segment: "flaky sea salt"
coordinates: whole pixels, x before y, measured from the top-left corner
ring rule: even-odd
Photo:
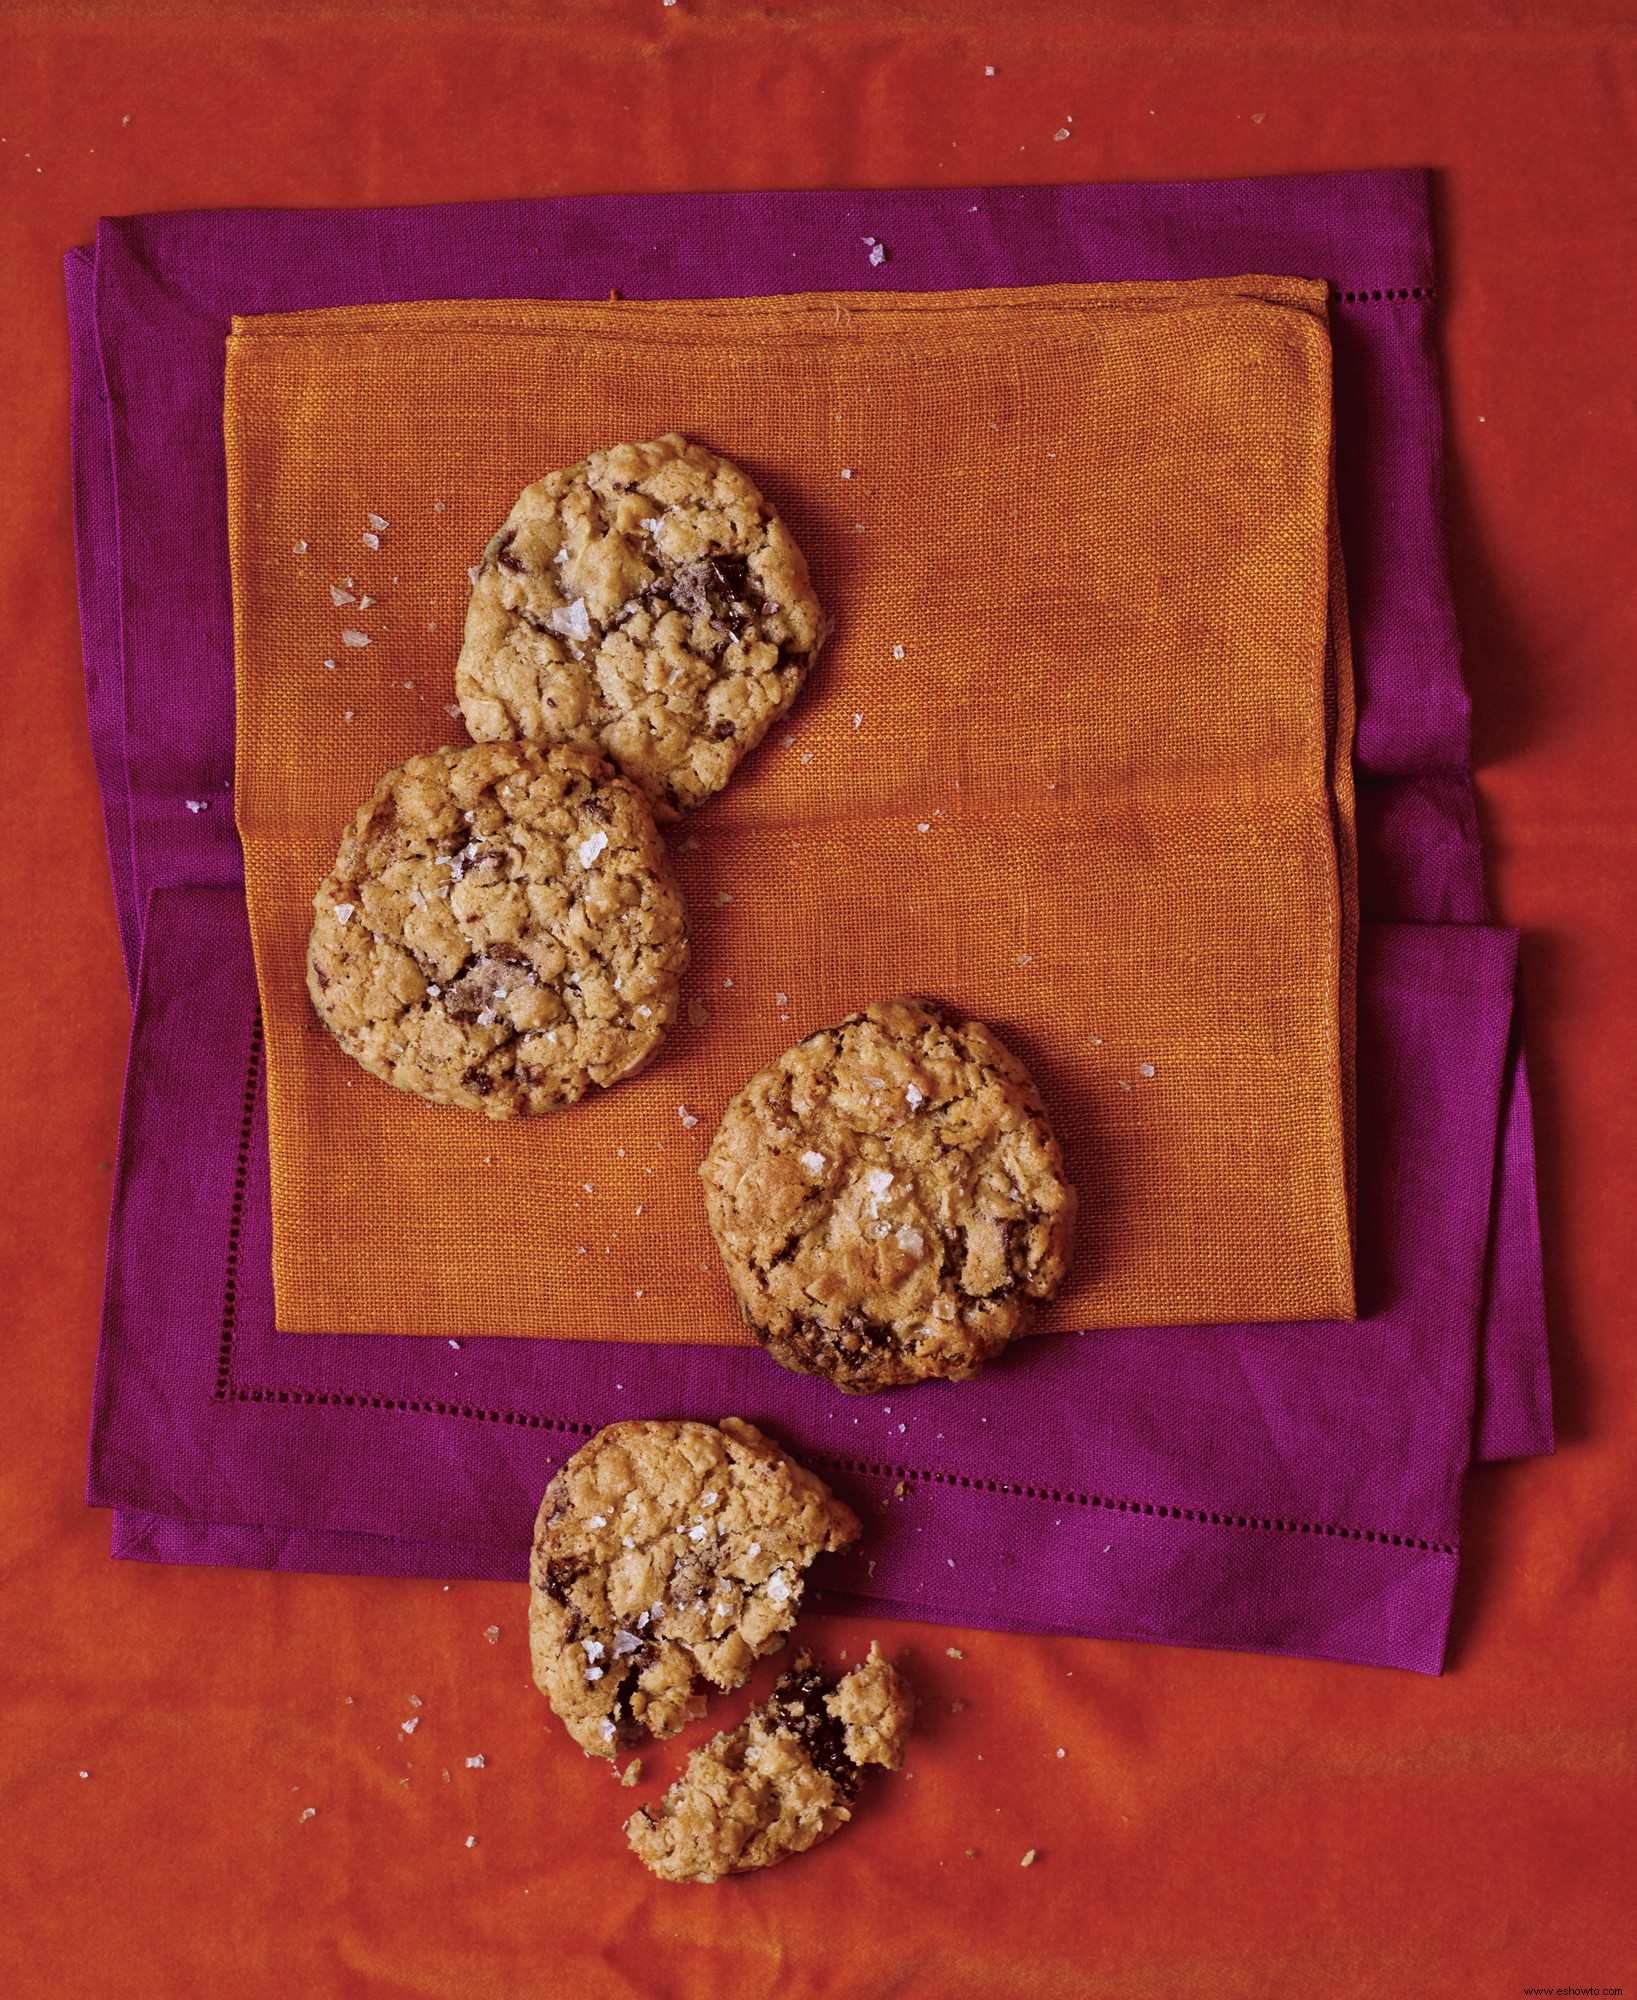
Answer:
[[[470,1756],[465,1759],[465,1767],[469,1769],[482,1769],[486,1768],[485,1756],[481,1753],[474,1756]]]
[[[790,1596],[790,1586],[782,1570],[775,1570],[769,1578],[766,1587],[768,1596],[776,1603],[784,1603]]]
[[[209,801],[189,799],[185,801],[187,810],[191,813],[196,815],[209,809]]]
[[[400,1724],[401,1731],[406,1735],[413,1734],[418,1726],[419,1717],[413,1716]]]
[[[379,536],[371,532],[367,532],[362,535],[361,540],[364,546],[373,551],[378,550],[380,546]]]
[[[679,1118],[684,1128],[691,1129],[697,1126],[700,1120],[685,1104],[679,1104],[677,1108]]]
[[[916,1085],[912,1084],[907,1087],[905,1092],[906,1100],[911,1110],[918,1109],[924,1100],[924,1095]]]
[[[389,522],[384,518],[370,511],[367,515],[369,527],[379,533],[388,530]]]
[[[588,869],[601,853],[607,848],[609,841],[607,833],[600,829],[591,834],[576,849],[576,854],[581,866]]]
[[[551,612],[549,622],[553,632],[576,642],[583,642],[589,639],[591,632],[590,616],[583,599],[576,599],[564,607],[557,607]]]
[[[343,644],[350,647],[359,648],[366,647],[371,643],[368,635],[356,630],[348,628],[343,630],[342,635]]]
[[[292,545],[292,552],[298,555],[306,553],[308,548],[308,543],[304,540],[297,540]]]
[[[333,606],[339,607],[356,602],[354,594],[333,583],[329,586]]]
[[[1156,1074],[1156,1067],[1151,1063],[1144,1063],[1139,1066],[1139,1074],[1146,1079],[1152,1079]]]
[[[809,1150],[802,1153],[800,1157],[801,1164],[810,1175],[816,1176],[824,1172],[827,1164],[826,1157],[816,1150]]]
[[[500,1629],[496,1624],[484,1629],[483,1637],[492,1645],[498,1642],[500,1635]]]
[[[337,904],[333,906],[337,921],[344,926],[349,922],[355,910],[355,906],[351,904]]]
[[[902,660],[905,656],[905,650],[902,644],[895,644],[893,647],[893,658],[896,660]]]
[[[871,1196],[878,1199],[890,1189],[894,1178],[892,1173],[882,1168],[869,1168],[864,1175],[864,1183]]]

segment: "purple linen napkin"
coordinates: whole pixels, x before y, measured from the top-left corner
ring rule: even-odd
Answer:
[[[284,1335],[273,1330],[265,1108],[253,970],[242,898],[230,888],[158,890],[150,906],[121,1142],[107,1332],[99,1364],[89,1498],[122,1509],[118,1547],[132,1553],[452,1576],[523,1576],[535,1505],[553,1470],[594,1430],[617,1417],[742,1414],[781,1438],[863,1512],[870,1528],[862,1550],[821,1566],[826,1597],[920,1619],[1277,1651],[1438,1671],[1454,1585],[1460,1496],[1474,1409],[1473,1353],[1514,971],[1514,934],[1471,926],[1366,926],[1360,979],[1360,1219],[1365,1316],[1353,1324],[1189,1328],[1057,1335],[1019,1344],[975,1380],[847,1400],[819,1381],[783,1374],[757,1350]]]
[[[1436,521],[1439,438],[1425,299],[1431,283],[1424,176],[1389,173],[1194,187],[597,200],[344,215],[235,214],[149,218],[104,227],[97,262],[69,260],[76,336],[76,439],[88,683],[128,954],[138,949],[140,899],[156,884],[241,879],[230,820],[231,654],[221,493],[221,343],[228,311],[399,297],[571,294],[751,291],[868,282],[853,254],[862,233],[892,244],[892,284],[927,286],[1279,269],[1336,271],[1339,469],[1360,665],[1361,806],[1367,912],[1466,923],[1484,914],[1465,764],[1465,718]],[[273,1359],[241,1413],[294,1412],[290,1434],[243,1422],[212,1443],[238,1470],[234,1505],[224,1508],[179,1477],[199,1411],[157,1363],[178,1330],[136,1343],[112,1267],[144,1227],[149,1250],[174,1238],[124,1201],[117,1203],[92,1493],[131,1511],[117,1545],[195,1559],[464,1574],[493,1526],[478,1495],[476,1543],[448,1533],[444,1514],[410,1532],[397,1526],[405,1498],[382,1476],[376,1517],[344,1527],[294,1480],[294,1520],[242,1518],[268,1461],[299,1468],[326,1436],[324,1411],[291,1374],[293,1342],[264,1328]],[[1506,1227],[1491,1247],[1480,1446],[1498,1454],[1550,1448],[1526,1102],[1520,1076],[1512,1091],[1496,1212]],[[599,1359],[632,1349],[579,1349],[551,1405],[580,1412]],[[164,1001],[140,1012],[131,1079],[133,1103],[150,1061]],[[238,1264],[265,1287],[266,1238],[246,1223]],[[1443,1430],[1431,1455],[1451,1491],[1466,1457]],[[188,1291],[179,1256],[149,1272],[162,1299]],[[142,529],[109,563],[109,521]],[[539,1365],[505,1342],[501,1370],[537,1374]],[[1476,1301],[1458,1331],[1470,1376]],[[517,1397],[497,1396],[493,1422],[517,1421]],[[161,1414],[158,1427],[139,1422],[131,1396]],[[167,976],[156,959],[147,977],[156,994]],[[1285,1650],[1327,1650],[1296,1635]],[[121,1175],[139,1171],[134,1140]],[[219,948],[238,949],[218,921]]]

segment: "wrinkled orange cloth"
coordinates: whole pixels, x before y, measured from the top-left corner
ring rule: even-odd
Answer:
[[[1330,376],[1323,284],[1250,277],[1185,285],[691,303],[409,305],[238,320],[228,353],[226,423],[239,697],[238,809],[268,1045],[277,1310],[283,1329],[735,1342],[747,1339],[711,1244],[695,1169],[728,1097],[786,1045],[877,997],[929,992],[994,1024],[1036,1075],[1083,1203],[1071,1279],[1041,1328],[1349,1317],[1353,1308],[1347,1181],[1352,919],[1346,646],[1332,647]],[[836,628],[796,706],[713,804],[667,832],[694,937],[682,1019],[646,1073],[556,1114],[499,1124],[399,1094],[351,1064],[316,1019],[303,980],[312,896],[347,821],[387,768],[466,733],[450,706],[471,562],[528,481],[603,444],[678,429],[743,464],[796,533]]]

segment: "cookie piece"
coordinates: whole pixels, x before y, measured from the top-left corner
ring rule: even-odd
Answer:
[[[741,1685],[756,1659],[777,1650],[798,1613],[806,1569],[818,1553],[843,1548],[860,1534],[860,1521],[823,1484],[748,1423],[729,1417],[716,1426],[690,1421],[631,1421],[611,1424],[573,1455],[550,1483],[539,1510],[531,1563],[530,1637],[534,1679],[586,1753],[610,1757],[646,1732],[659,1739],[673,1734],[704,1705],[694,1694],[696,1676],[723,1690]]]
[[[846,1822],[866,1764],[898,1769],[913,1713],[913,1695],[873,1642],[867,1661],[836,1682],[817,1670],[812,1654],[802,1649],[766,1701],[737,1728],[720,1734],[691,1756],[683,1774],[657,1807],[644,1807],[626,1823],[628,1841],[647,1867],[664,1880],[705,1882],[774,1865],[827,1839]]]
[[[576,748],[499,743],[423,754],[385,776],[343,837],[334,867],[315,895],[306,977],[314,1006],[350,1056],[397,1088],[500,1118],[548,1110],[636,1072],[652,1057],[677,1007],[678,983],[688,961],[686,917],[653,818],[640,792],[595,755]]]
[[[1077,1208],[1042,1101],[1025,1069],[987,1027],[915,999],[882,1002],[808,1037],[747,1083],[728,1107],[701,1167],[709,1222],[747,1320],[775,1360],[796,1371],[823,1375],[844,1391],[867,1394],[932,1377],[964,1380],[1024,1329],[1035,1303],[1052,1297],[1062,1282]]]
[[[514,737],[570,743],[601,752],[644,791],[660,821],[673,819],[723,788],[740,760],[794,700],[828,628],[801,553],[786,527],[742,471],[699,445],[670,433],[652,442],[617,445],[530,484],[489,544],[477,569],[456,674],[456,693],[469,731],[479,742]]]

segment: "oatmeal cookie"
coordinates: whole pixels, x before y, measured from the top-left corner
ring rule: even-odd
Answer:
[[[931,1377],[965,1379],[1024,1329],[1036,1302],[1050,1299],[1062,1283],[1077,1205],[1040,1097],[1024,1068],[987,1027],[914,999],[873,1004],[835,1027],[811,1035],[746,1084],[729,1106],[701,1166],[709,1222],[748,1322],[776,1360],[795,1371],[823,1375],[844,1391],[868,1394]]]
[[[913,1713],[913,1696],[901,1677],[873,1643],[867,1661],[836,1682],[819,1671],[809,1651],[800,1651],[767,1700],[736,1729],[720,1734],[691,1756],[683,1774],[657,1807],[644,1807],[627,1822],[627,1840],[651,1871],[665,1880],[705,1882],[774,1865],[827,1839],[846,1823],[866,1764],[898,1769]]]
[[[476,571],[455,687],[467,727],[477,741],[517,738],[570,743],[602,753],[643,790],[660,821],[672,820],[723,788],[738,763],[794,700],[828,628],[801,553],[784,524],[741,470],[697,444],[672,433],[651,442],[616,445],[530,484],[489,544]]]
[[[511,742],[420,755],[383,778],[344,835],[334,867],[315,895],[306,977],[313,1004],[349,1055],[397,1088],[500,1118],[548,1110],[634,1073],[652,1057],[677,1007],[678,983],[688,960],[686,919],[652,815],[638,790],[584,750]]]
[[[748,1423],[729,1417],[716,1426],[690,1421],[633,1421],[611,1424],[573,1455],[550,1483],[539,1510],[531,1563],[530,1637],[534,1679],[583,1750],[610,1758],[644,1733],[667,1738],[704,1707],[695,1694],[696,1676],[722,1690],[741,1685],[756,1659],[777,1650],[798,1613],[806,1570],[817,1553],[842,1549],[860,1533],[858,1518],[817,1479]]]

